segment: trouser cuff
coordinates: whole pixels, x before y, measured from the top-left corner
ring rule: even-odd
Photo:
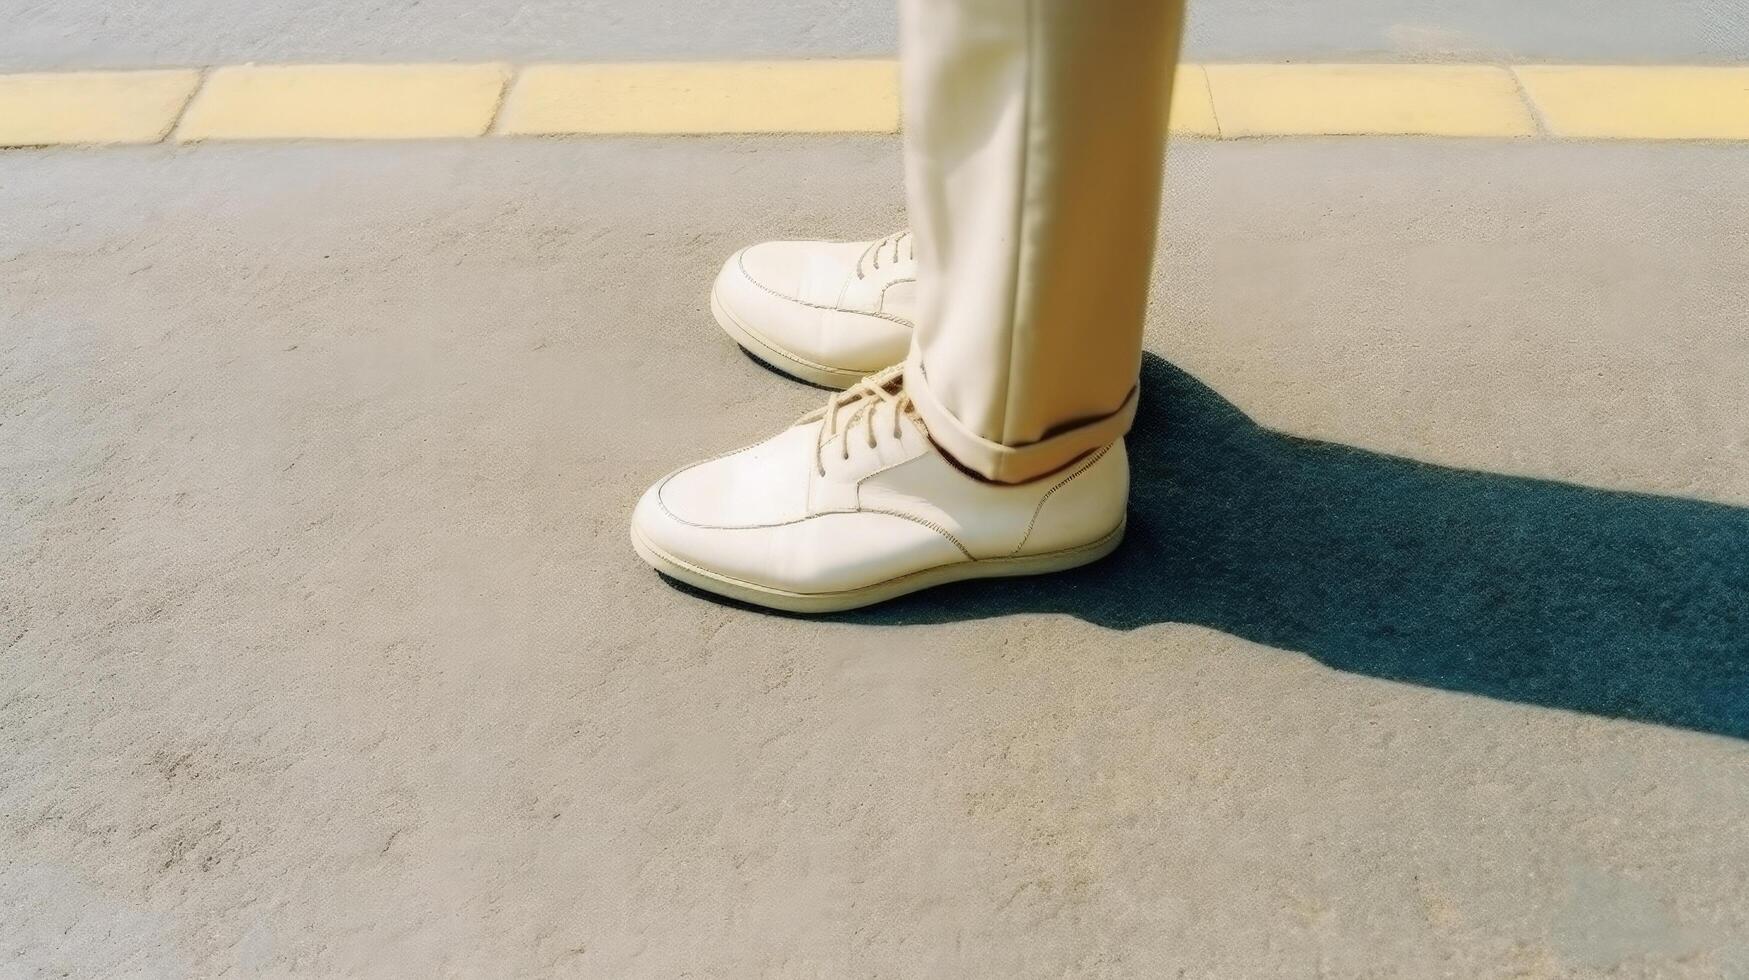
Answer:
[[[1089,452],[1110,445],[1129,431],[1136,413],[1139,390],[1133,386],[1120,407],[1113,413],[1088,421],[1040,441],[1020,446],[1010,446],[991,441],[973,432],[941,404],[929,388],[918,349],[914,346],[905,364],[905,389],[923,420],[933,441],[959,464],[995,482],[1022,483],[1058,470]]]

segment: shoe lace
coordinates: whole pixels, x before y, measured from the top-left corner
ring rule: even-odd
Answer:
[[[877,446],[876,412],[883,405],[893,406],[892,438],[902,438],[901,418],[913,409],[912,399],[903,389],[903,364],[898,364],[863,379],[845,391],[832,393],[823,407],[803,416],[795,424],[819,423],[816,436],[815,463],[817,474],[825,476],[823,451],[836,440],[841,459],[849,459],[849,439],[860,423],[869,449]],[[840,419],[847,408],[850,414]]]
[[[888,261],[895,264],[901,261],[900,254],[902,248],[908,248],[907,258],[915,260],[915,239],[909,229],[904,229],[870,243],[859,257],[856,264],[856,274],[859,279],[865,278],[865,263],[870,263],[875,270],[880,268],[882,255],[890,251],[891,257]]]

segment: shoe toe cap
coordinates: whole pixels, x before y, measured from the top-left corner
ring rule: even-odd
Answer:
[[[789,301],[799,300],[809,265],[804,242],[773,241],[751,245],[739,251],[726,262],[722,271],[722,280],[735,282]]]
[[[886,514],[862,512],[831,512],[773,526],[703,528],[678,521],[659,501],[659,488],[652,488],[639,503],[633,519],[633,539],[644,558],[658,570],[721,591],[696,576],[797,595],[823,595],[867,588],[919,570],[960,562],[964,556],[946,537],[917,523]]]
[[[676,564],[690,572],[788,592],[813,594],[858,588],[918,569],[957,560],[962,556],[951,540],[921,523],[889,514],[849,511],[810,512],[808,501],[817,426],[797,426],[753,447],[679,470],[653,485],[639,501],[632,516],[632,537],[641,554],[659,569],[674,573]]]
[[[745,346],[767,349],[802,363],[854,376],[873,373],[903,359],[910,346],[910,323],[887,314],[842,308],[846,283],[855,273],[856,245],[797,242],[770,242],[750,247],[730,258],[719,274],[712,292],[720,315],[734,321],[723,325]]]
[[[685,572],[781,587],[784,576],[775,573],[781,566],[781,556],[772,553],[781,542],[783,525],[704,523],[703,519],[724,520],[720,506],[699,507],[689,491],[676,492],[675,481],[684,481],[692,471],[688,469],[651,487],[639,501],[632,518],[632,538],[639,553],[658,570],[687,579]]]
[[[809,482],[813,464],[813,428],[793,427],[759,444],[678,470],[654,484],[640,500],[633,514],[633,525],[648,542],[686,561],[706,560],[728,542],[749,537],[745,532],[800,520],[806,513]]]

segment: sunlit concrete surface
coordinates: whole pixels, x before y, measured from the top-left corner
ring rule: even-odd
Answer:
[[[1401,140],[1187,143],[1174,147],[1134,457],[1136,483],[1129,544],[1105,564],[1055,579],[966,585],[826,622],[725,607],[664,583],[632,555],[625,520],[641,488],[677,464],[755,440],[823,399],[755,365],[711,324],[704,291],[724,255],[762,237],[880,235],[904,222],[895,138],[781,137],[297,145],[205,144],[0,155],[0,975],[413,977],[1740,976],[1749,968],[1749,342],[1749,226],[1723,202],[1749,200],[1749,148],[1727,146]]]

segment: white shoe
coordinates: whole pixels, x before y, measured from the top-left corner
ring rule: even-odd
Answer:
[[[1125,529],[1129,467],[1121,440],[1045,477],[1018,485],[994,484],[966,474],[932,444],[902,388],[902,368],[896,367],[829,398],[826,405],[766,442],[670,473],[646,492],[631,517],[633,547],[658,571],[697,588],[753,604],[796,612],[817,613],[855,608],[955,580],[1052,572],[1092,562],[1116,549]]]
[[[775,241],[750,246],[730,257],[712,287],[711,311],[725,331],[754,356],[788,375],[825,387],[844,388],[904,359],[910,346],[916,298],[915,242],[908,231],[872,242]]]

